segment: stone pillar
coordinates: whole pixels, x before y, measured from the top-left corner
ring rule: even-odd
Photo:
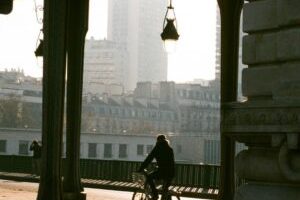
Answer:
[[[219,7],[220,11],[221,21],[221,113],[224,109],[224,105],[228,102],[236,101],[237,97],[238,66],[239,35],[240,25],[240,20],[241,9],[243,4],[243,0],[218,0]],[[234,191],[235,187],[234,180],[234,168],[233,163],[235,147],[233,139],[228,135],[221,130],[221,170],[220,189],[218,199],[233,199]]]
[[[68,62],[67,67],[67,112],[66,135],[66,157],[64,179],[64,200],[81,200],[86,199],[86,195],[83,191],[80,178],[80,144],[81,122],[82,87],[83,79],[84,46],[86,33],[88,29],[88,14],[89,0],[77,0],[79,1],[69,0],[68,5],[69,10],[68,15],[67,47]]]
[[[45,0],[44,13],[44,57],[43,80],[43,110],[42,133],[42,157],[41,176],[37,199],[40,200],[62,200],[61,177],[61,153],[63,124],[64,100],[65,76],[65,43],[66,9],[66,0]]]
[[[281,200],[286,199],[293,200],[300,199],[299,135],[300,131],[300,52],[300,0],[262,0],[258,1],[251,1],[243,6],[243,31],[249,34],[243,38],[243,62],[249,66],[242,73],[242,94],[247,97],[248,101],[241,103],[227,103],[224,107],[222,129],[232,138],[247,145],[248,149],[239,153],[235,160],[235,169],[236,175],[245,182],[236,189],[234,200]]]

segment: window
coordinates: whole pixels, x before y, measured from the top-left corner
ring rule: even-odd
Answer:
[[[181,145],[177,145],[176,148],[176,153],[180,154],[182,151],[182,146]]]
[[[100,107],[99,110],[100,115],[101,114],[105,114],[105,108],[104,107]]]
[[[147,154],[148,154],[152,151],[153,147],[153,145],[147,145]]]
[[[137,155],[141,155],[140,156],[144,155],[144,145],[138,144],[137,147]]]
[[[218,140],[205,140],[204,145],[204,159],[205,163],[212,164],[219,164],[220,162],[220,141]]]
[[[81,157],[85,154],[83,153],[84,151],[84,144],[82,143],[80,143],[80,157]]]
[[[134,117],[136,116],[136,114],[135,110],[131,110],[131,116]]]
[[[111,158],[112,156],[112,144],[104,144],[104,158]]]
[[[97,156],[97,144],[95,143],[89,143],[88,146],[88,157],[91,158],[96,158]]]
[[[6,140],[0,140],[0,153],[6,153]]]
[[[30,142],[26,141],[21,140],[20,142],[19,140],[19,155],[28,155],[29,153],[29,143]]]
[[[119,144],[119,158],[126,158],[127,156],[127,144]]]

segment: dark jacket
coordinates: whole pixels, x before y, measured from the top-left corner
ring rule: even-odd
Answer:
[[[141,165],[139,171],[141,171],[147,167],[152,161],[155,158],[157,162],[158,168],[158,172],[160,177],[165,179],[169,179],[174,177],[175,173],[175,165],[173,149],[170,147],[167,141],[163,141],[161,142],[157,142],[155,146],[145,160]]]
[[[41,147],[37,142],[33,142],[30,147],[30,151],[33,151],[33,158],[40,158],[41,156]]]

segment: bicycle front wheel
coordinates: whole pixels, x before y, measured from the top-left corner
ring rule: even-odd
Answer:
[[[180,196],[178,195],[174,196],[170,196],[172,197],[169,199],[174,200],[180,200]]]
[[[168,194],[166,198],[168,198],[165,200],[180,200],[180,196],[181,194],[179,191],[175,190],[171,190],[167,192],[169,193]]]
[[[162,195],[161,200],[180,200],[180,195],[171,195],[169,194],[165,197],[164,198]]]
[[[142,192],[135,191],[133,194],[132,199],[133,200],[145,200],[145,194]]]

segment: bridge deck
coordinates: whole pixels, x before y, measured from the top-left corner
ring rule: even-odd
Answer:
[[[103,180],[91,179],[83,178],[82,181],[84,187],[94,188],[105,189],[123,191],[129,191],[133,192],[137,190],[138,190],[138,185],[134,183],[130,182]],[[218,194],[218,189],[211,189],[194,187],[176,186],[171,186],[170,189],[173,189],[178,190],[181,192],[181,196],[186,197],[200,198],[211,199],[216,199]],[[39,177],[31,175],[31,174],[20,173],[4,172],[0,172],[0,179],[31,182],[39,182]]]

